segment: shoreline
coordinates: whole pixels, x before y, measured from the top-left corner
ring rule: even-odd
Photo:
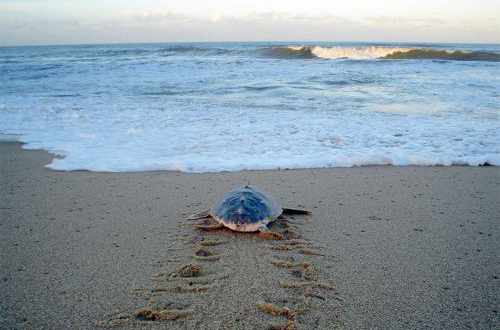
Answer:
[[[343,326],[347,329],[456,328],[494,329],[500,320],[498,313],[500,290],[498,283],[499,241],[500,170],[495,166],[364,166],[343,168],[196,173],[170,171],[126,172],[54,171],[44,167],[54,156],[44,151],[21,149],[21,143],[1,142],[1,197],[2,305],[0,327],[50,329],[95,328],[97,315],[107,316],[118,310],[137,311],[154,298],[170,309],[190,311],[186,317],[160,322],[129,320],[124,327],[181,329],[189,326],[210,329],[262,328],[294,322],[297,329],[307,329],[315,323],[320,330]],[[183,219],[188,215],[209,207],[228,190],[248,182],[267,190],[286,206],[311,208],[314,214],[269,226],[277,230],[288,223],[319,255],[302,255],[294,251],[271,251],[265,246],[279,243],[266,241],[252,235],[236,234],[229,231],[198,233]],[[274,260],[308,262],[315,271],[316,280],[336,287],[334,292],[313,291],[325,299],[307,297],[309,308],[295,320],[282,315],[276,316],[259,310],[255,305],[261,301],[298,311],[295,300],[303,299],[302,292],[278,286],[279,280],[297,281],[295,274],[271,265]],[[199,263],[206,273],[196,280],[213,280],[206,292],[179,292],[150,296],[131,294],[133,290],[151,287],[151,277],[174,273],[181,265]],[[216,261],[200,260],[194,251],[201,241],[222,240],[220,245],[205,248],[205,253],[221,257]],[[165,275],[165,286],[174,280]],[[243,308],[246,317],[239,317],[239,308]],[[204,307],[209,300],[216,306]]]
[[[393,156],[382,156],[374,154],[369,155],[373,158],[371,161],[364,160],[358,156],[348,157],[340,157],[344,159],[334,165],[330,164],[326,166],[308,167],[295,167],[295,165],[289,167],[275,166],[255,166],[251,169],[236,167],[221,170],[221,167],[212,171],[206,168],[202,171],[194,170],[186,170],[190,166],[182,165],[168,166],[154,167],[148,166],[138,169],[127,170],[127,171],[113,169],[97,170],[93,167],[81,168],[74,166],[71,168],[58,168],[58,165],[53,163],[53,161],[63,160],[66,156],[44,149],[29,149],[24,150],[33,150],[44,151],[48,153],[52,156],[51,161],[44,165],[48,168],[55,171],[66,171],[70,172],[81,171],[87,171],[97,173],[135,173],[158,172],[173,172],[194,174],[223,173],[257,171],[322,170],[345,168],[350,168],[380,166],[397,166],[410,167],[414,166],[423,167],[456,166],[468,166],[472,167],[493,166],[499,166],[498,159],[494,159],[484,160],[489,158],[484,155],[479,163],[477,160],[472,161],[473,165],[463,160],[447,161],[432,159],[418,159],[405,163],[398,163]],[[0,131],[0,143],[13,143],[17,142],[23,145],[28,144],[20,141],[22,135],[18,134],[7,134]]]

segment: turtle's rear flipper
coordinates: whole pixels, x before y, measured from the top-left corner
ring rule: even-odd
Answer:
[[[215,230],[223,228],[225,226],[221,223],[217,223],[213,224],[204,224],[194,225],[193,227],[197,228],[198,229],[207,231],[210,230]]]
[[[194,214],[188,217],[187,220],[193,220],[205,218],[211,217],[210,213],[210,209],[208,209],[204,211],[199,213]]]
[[[280,240],[284,238],[281,234],[273,232],[268,229],[266,225],[262,225],[258,228],[259,234],[259,235],[265,238],[269,239],[273,239]]]
[[[311,214],[311,211],[303,209],[287,208],[282,208],[282,213],[285,214]]]

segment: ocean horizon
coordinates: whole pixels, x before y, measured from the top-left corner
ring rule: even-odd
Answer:
[[[0,132],[19,135],[26,149],[44,149],[58,156],[47,167],[57,170],[82,170],[116,172],[164,170],[199,172],[358,166],[363,165],[500,165],[500,44],[349,42],[285,42],[202,42],[94,44],[39,46],[1,46],[0,52]]]

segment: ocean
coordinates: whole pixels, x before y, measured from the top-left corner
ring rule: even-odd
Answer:
[[[44,149],[58,156],[47,167],[57,170],[82,170],[120,172],[132,171],[173,170],[189,172],[212,172],[251,169],[280,169],[375,165],[500,165],[500,44],[446,44],[297,42],[263,43],[228,42],[224,43],[175,43],[0,47],[0,131],[6,134],[19,134],[25,149]]]

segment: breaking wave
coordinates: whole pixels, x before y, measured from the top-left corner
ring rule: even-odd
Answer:
[[[318,58],[312,51],[314,47],[298,47],[290,46],[288,47],[273,47],[265,48],[263,51],[264,54],[272,57],[288,59],[288,58],[305,59]]]
[[[485,52],[469,52],[457,50],[453,51],[440,50],[424,49],[412,49],[404,52],[400,51],[396,51],[392,53],[385,56],[384,58],[391,59],[439,59],[446,60],[469,61],[485,61],[500,62],[500,54]]]
[[[264,49],[264,54],[275,58],[304,59],[322,58],[327,59],[428,59],[452,60],[463,61],[487,61],[500,62],[500,54],[488,52],[473,52],[457,50],[444,50],[406,47],[380,46],[369,46],[347,47],[338,46],[332,47],[310,46],[289,46],[285,47],[269,47]]]

